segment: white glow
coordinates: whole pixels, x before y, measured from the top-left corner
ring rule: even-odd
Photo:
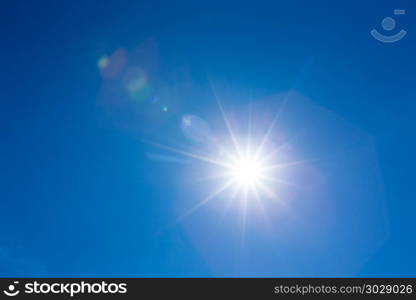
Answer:
[[[186,217],[212,200],[218,197],[225,201],[227,209],[236,204],[241,207],[244,224],[248,209],[257,209],[261,212],[265,213],[264,200],[282,201],[278,193],[279,186],[289,184],[281,178],[281,169],[296,164],[300,162],[279,162],[279,149],[272,143],[273,131],[274,126],[278,118],[278,112],[264,133],[252,127],[251,116],[248,122],[247,134],[236,135],[219,101],[218,104],[228,133],[228,137],[212,138],[214,148],[206,152],[189,152],[167,146],[159,145],[157,146],[185,156],[191,159],[198,160],[210,166],[210,173],[204,178],[215,180],[217,185],[212,192],[185,212],[179,219]]]
[[[233,164],[232,169],[232,174],[233,180],[237,183],[243,186],[254,186],[259,183],[262,177],[262,168],[263,170],[262,164],[253,157],[244,157],[239,159]]]

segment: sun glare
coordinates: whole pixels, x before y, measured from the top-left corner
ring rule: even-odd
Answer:
[[[259,183],[262,177],[262,169],[263,169],[262,165],[259,161],[252,157],[243,157],[236,160],[232,166],[232,170],[231,175],[234,181],[238,184],[244,187],[254,187],[258,183]]]
[[[237,204],[241,207],[244,221],[250,202],[250,209],[256,208],[263,211],[263,204],[264,200],[283,201],[278,193],[282,184],[288,184],[282,177],[282,168],[301,163],[296,161],[282,163],[279,157],[279,149],[273,142],[273,130],[280,114],[280,110],[271,121],[267,128],[263,132],[252,126],[252,115],[248,119],[247,133],[233,129],[218,99],[219,107],[228,135],[220,141],[216,138],[210,138],[206,140],[212,141],[213,151],[202,152],[189,152],[167,146],[159,145],[159,147],[210,165],[209,173],[205,178],[210,179],[218,185],[206,197],[199,201],[177,219],[181,219],[189,215],[215,198],[224,199],[228,206]]]

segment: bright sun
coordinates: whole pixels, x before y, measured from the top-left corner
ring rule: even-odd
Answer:
[[[299,162],[289,162],[285,163],[279,162],[278,148],[275,147],[271,140],[273,129],[279,115],[278,113],[266,129],[264,133],[259,132],[252,127],[251,116],[248,122],[248,129],[246,134],[240,136],[235,134],[226,115],[219,102],[220,109],[229,137],[221,141],[215,137],[211,139],[213,148],[205,153],[189,152],[167,146],[159,145],[157,146],[185,156],[188,158],[198,160],[211,166],[209,170],[213,173],[208,175],[207,179],[216,180],[217,186],[213,191],[183,214],[181,218],[187,216],[206,204],[211,200],[220,196],[230,205],[235,201],[241,204],[244,217],[249,202],[258,204],[261,209],[263,199],[267,199],[280,200],[277,190],[281,184],[287,184],[280,177],[282,168]],[[211,169],[212,165],[216,168]]]
[[[234,181],[238,184],[244,187],[254,186],[259,183],[263,176],[262,171],[263,171],[263,167],[260,161],[256,160],[255,158],[249,157],[243,157],[236,160],[233,164],[231,170],[231,175]]]

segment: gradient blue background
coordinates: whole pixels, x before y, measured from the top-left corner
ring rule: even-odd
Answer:
[[[2,139],[0,151],[0,276],[338,276],[416,276],[415,208],[415,152],[416,14],[416,5],[410,1],[207,1],[2,1],[0,16],[1,53],[0,96],[0,130]],[[153,148],[141,140],[171,138],[180,142],[184,139],[178,124],[181,114],[201,111],[213,105],[185,99],[177,110],[173,101],[165,124],[149,133],[123,131],[101,116],[97,101],[102,81],[97,65],[99,58],[121,47],[130,49],[151,37],[157,45],[160,58],[160,76],[185,65],[191,79],[205,89],[208,85],[207,74],[215,80],[231,83],[236,90],[255,90],[266,95],[293,88],[367,133],[373,138],[383,184],[383,191],[389,229],[381,244],[353,274],[321,264],[309,270],[293,265],[294,273],[282,272],[264,243],[265,267],[257,269],[258,260],[245,260],[243,269],[212,269],[181,226],[168,226],[178,217],[173,205],[183,193],[181,185],[176,182],[178,165],[156,163],[145,156]],[[399,26],[408,31],[408,35],[397,44],[381,44],[370,37],[369,30],[379,28],[382,17],[391,16],[394,8],[407,9],[407,15],[396,17]],[[311,256],[307,245],[295,255]],[[248,247],[257,242],[254,237],[246,241]],[[219,251],[213,259],[224,259]],[[228,106],[239,104],[237,99]]]

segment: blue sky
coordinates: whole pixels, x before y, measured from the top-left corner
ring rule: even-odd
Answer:
[[[0,126],[2,141],[0,152],[1,179],[0,188],[0,276],[409,276],[416,276],[415,205],[414,177],[416,144],[414,140],[415,82],[416,9],[412,1],[243,1],[237,4],[232,1],[150,1],[146,3],[137,1],[5,1],[1,15],[2,57]],[[200,179],[216,171],[211,165],[168,150],[160,145],[195,153],[213,154],[217,150],[211,141],[226,145],[229,141],[214,90],[241,138],[250,114],[260,132],[280,110],[282,116],[270,137],[270,145],[286,145],[282,158],[306,162],[282,173],[295,186],[275,187],[284,204],[262,199],[267,214],[262,215],[252,201],[243,227],[239,201],[226,209],[227,192],[185,217],[181,216],[215,189],[217,182]],[[392,45],[371,38],[370,29],[383,30],[379,22],[388,15],[396,19],[398,27],[408,31],[407,36]],[[183,129],[185,116],[193,116],[195,127]],[[405,16],[393,16],[395,8],[406,9]]]

